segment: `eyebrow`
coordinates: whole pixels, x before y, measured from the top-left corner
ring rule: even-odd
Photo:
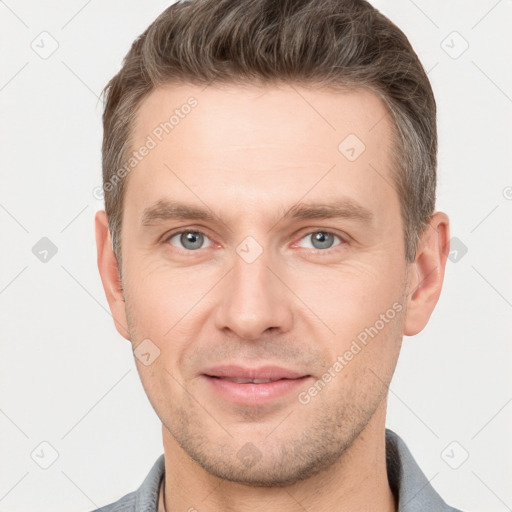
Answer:
[[[340,199],[330,203],[324,204],[317,204],[299,203],[290,208],[282,218],[300,219],[335,218],[343,218],[355,220],[365,224],[369,224],[373,221],[374,215],[372,211],[348,198],[346,199]]]
[[[212,221],[216,219],[216,218],[210,211],[182,203],[176,202],[172,202],[165,200],[159,200],[153,205],[144,209],[141,221],[142,226],[150,226],[160,221],[171,220],[187,220],[191,219]]]
[[[348,198],[324,204],[297,203],[287,210],[276,224],[282,220],[292,220],[327,219],[343,218],[357,221],[366,224],[371,224],[375,216],[372,211]],[[151,226],[161,221],[174,220],[201,220],[213,222],[220,219],[209,210],[178,202],[173,202],[162,199],[152,205],[144,209],[141,220],[142,226]]]

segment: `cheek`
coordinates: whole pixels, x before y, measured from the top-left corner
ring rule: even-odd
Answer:
[[[339,407],[335,404],[341,404],[358,417],[364,416],[361,411],[371,412],[385,395],[397,362],[403,331],[403,309],[399,300],[392,303],[384,301],[382,308],[362,303],[348,302],[346,307],[340,304],[337,324],[333,324],[337,334],[332,343],[324,344],[326,362],[319,377],[320,383],[315,384],[321,388],[325,387],[317,401],[317,407]]]
[[[394,305],[397,301],[401,304],[404,283],[399,277],[399,271],[391,265],[383,265],[382,262],[370,261],[364,263],[353,261],[338,266],[322,267],[309,266],[307,270],[298,268],[289,274],[290,287],[313,314],[323,321],[335,334],[326,330],[327,334],[343,343],[349,341],[362,330],[375,324],[382,314],[388,313],[386,320],[392,318],[400,307]]]
[[[191,268],[171,269],[168,264],[140,265],[132,274],[133,278],[127,274],[126,298],[127,308],[130,312],[129,317],[129,325],[134,347],[148,338],[157,348],[159,356],[149,369],[138,364],[139,373],[147,392],[154,394],[151,389],[172,389],[173,396],[181,394],[181,389],[171,375],[180,381],[189,366],[190,349],[194,347],[194,342],[201,338],[201,330],[205,328],[211,302],[208,292],[218,280],[217,273],[211,269],[200,272]]]
[[[171,337],[175,330],[193,319],[194,313],[200,310],[202,301],[215,282],[218,272],[212,269],[183,268],[173,268],[167,263],[154,263],[136,265],[136,270],[127,275],[127,294],[137,325],[151,333],[158,338]]]

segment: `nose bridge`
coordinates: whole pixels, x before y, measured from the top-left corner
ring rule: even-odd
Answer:
[[[270,250],[265,250],[254,237],[247,237],[237,247],[233,257],[233,269],[228,275],[228,280],[226,284],[216,317],[218,329],[228,329],[245,339],[255,339],[261,336],[270,327],[284,331],[291,327],[292,313],[283,286],[270,269],[275,266]]]

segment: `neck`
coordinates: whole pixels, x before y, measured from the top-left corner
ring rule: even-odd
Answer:
[[[385,443],[385,409],[376,413],[368,425],[347,449],[336,463],[320,473],[306,480],[282,487],[256,487],[224,480],[210,474],[189,457],[176,442],[167,429],[163,428],[165,467],[165,512],[184,511],[218,512],[267,511],[271,509],[287,512],[296,512],[305,510],[351,512],[371,510],[381,512],[395,512],[396,504],[388,482],[386,466]]]

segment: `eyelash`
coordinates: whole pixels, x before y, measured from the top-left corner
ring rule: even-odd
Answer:
[[[310,252],[315,253],[326,253],[336,249],[348,243],[346,239],[332,231],[324,230],[318,228],[305,233],[300,237],[299,241],[315,233],[319,233],[330,234],[338,238],[341,241],[338,244],[326,249],[309,249]],[[198,229],[183,229],[165,236],[161,243],[168,244],[172,238],[178,235],[185,233],[197,233],[202,235],[207,238],[213,243],[214,243],[206,233]],[[178,249],[185,252],[190,253],[194,253],[199,251],[201,249],[193,250],[189,250],[176,247]]]

